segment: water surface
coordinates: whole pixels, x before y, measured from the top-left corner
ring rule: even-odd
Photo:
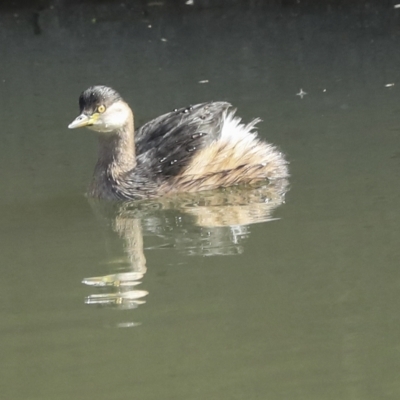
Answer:
[[[1,9],[0,19],[0,117],[3,137],[0,149],[1,205],[1,267],[0,382],[2,398],[13,399],[200,399],[398,399],[400,393],[399,324],[399,159],[399,11],[390,4],[359,3],[347,6],[335,1],[323,6],[308,2],[299,4],[218,2],[191,6],[97,3],[69,6],[62,1],[39,8]],[[76,115],[78,93],[94,83],[114,86],[134,108],[138,124],[177,107],[208,100],[227,100],[234,104],[246,121],[261,116],[260,136],[278,145],[290,159],[290,189],[284,199],[256,212],[262,202],[240,195],[240,210],[191,201],[182,206],[159,204],[104,211],[83,196],[96,158],[95,137],[89,131],[69,132],[66,127]],[[114,284],[101,287],[82,285],[95,276],[95,284]]]

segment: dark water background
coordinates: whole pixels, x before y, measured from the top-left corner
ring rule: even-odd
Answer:
[[[400,283],[399,258],[400,86],[400,11],[394,2],[230,1],[148,2],[12,2],[0,5],[0,200],[1,228],[0,274],[0,397],[6,399],[186,399],[398,399],[400,395]],[[291,178],[285,204],[276,204],[253,220],[248,209],[174,207],[152,204],[137,210],[118,209],[105,212],[83,196],[96,159],[95,136],[88,131],[69,131],[66,127],[77,114],[77,98],[81,91],[94,83],[115,87],[133,107],[138,125],[176,107],[209,100],[227,100],[234,104],[246,121],[261,116],[260,136],[280,146],[290,161]],[[101,288],[81,285],[85,278],[107,276],[112,286]],[[133,271],[143,284],[133,287]],[[300,88],[308,94],[300,99]]]

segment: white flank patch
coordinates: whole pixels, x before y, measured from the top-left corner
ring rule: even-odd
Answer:
[[[258,118],[246,125],[241,122],[241,118],[236,116],[235,115],[236,110],[226,113],[222,129],[220,141],[230,142],[235,144],[239,142],[243,145],[246,146],[250,145],[257,137],[257,134],[254,130],[256,124],[261,121]]]

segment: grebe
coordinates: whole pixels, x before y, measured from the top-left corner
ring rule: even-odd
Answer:
[[[236,110],[227,102],[209,102],[175,110],[150,121],[134,132],[134,118],[131,108],[114,89],[104,86],[93,86],[84,91],[79,98],[80,115],[67,127],[71,129],[86,127],[99,133],[99,151],[98,158],[88,195],[95,198],[117,200],[152,198],[172,193],[208,190],[240,184],[250,184],[262,180],[273,181],[288,178],[288,167],[284,155],[274,146],[258,139],[254,127],[261,120],[257,118],[245,126],[235,114]]]

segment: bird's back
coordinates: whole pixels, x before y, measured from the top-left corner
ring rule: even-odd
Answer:
[[[215,142],[220,137],[224,119],[230,104],[225,102],[210,102],[182,108],[163,115],[147,123],[135,132],[135,143],[138,167],[142,168],[157,178],[163,180],[177,176],[188,166],[195,155],[200,151]]]
[[[257,180],[286,178],[288,174],[287,165],[283,155],[274,146],[258,139],[254,127],[259,120],[257,119],[246,125],[242,123],[240,118],[235,116],[235,110],[229,110],[231,104],[224,102],[211,102],[183,108],[161,116],[147,123],[135,133],[137,164],[136,175],[139,171],[155,184],[157,195],[171,192],[209,190],[219,187],[225,187],[241,183],[251,183]]]

